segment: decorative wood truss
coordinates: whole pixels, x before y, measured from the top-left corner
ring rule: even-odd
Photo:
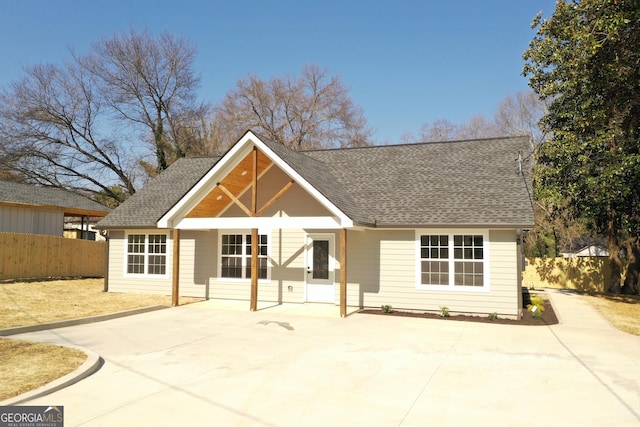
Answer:
[[[251,153],[247,154],[216,186],[202,201],[187,214],[185,218],[210,218],[219,216],[231,203],[235,204],[248,216],[252,217],[259,216],[285,193],[289,189],[294,185],[293,179],[289,182],[267,202],[261,207],[257,208],[257,199],[254,204],[252,196],[252,206],[247,206],[240,201],[240,197],[250,188],[257,194],[257,180],[268,171],[274,164],[270,159],[256,148]]]
[[[216,185],[184,218],[212,218],[219,217],[231,204],[235,204],[249,217],[259,217],[295,184],[293,179],[288,182],[268,200],[262,206],[258,207],[258,180],[275,164],[270,158],[255,147],[229,172]],[[251,281],[250,310],[254,312],[257,308],[258,270],[258,228],[251,228]],[[341,256],[340,299],[340,316],[346,316],[346,229],[342,229],[340,233]],[[174,306],[179,304],[178,300],[179,288],[178,282],[179,278],[179,244],[180,234],[178,229],[174,229],[174,246],[173,283],[172,302]],[[251,202],[249,207],[239,199],[251,188]]]

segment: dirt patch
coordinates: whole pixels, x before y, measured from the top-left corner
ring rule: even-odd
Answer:
[[[544,299],[544,310],[541,318],[535,318],[532,313],[526,307],[530,302],[526,293],[523,299],[523,315],[521,319],[512,319],[500,318],[492,320],[488,316],[472,315],[452,315],[448,317],[442,317],[440,313],[431,312],[409,311],[398,310],[392,309],[391,313],[386,313],[380,308],[377,309],[369,308],[361,310],[358,313],[392,316],[412,317],[430,319],[436,319],[446,321],[459,321],[500,324],[540,326],[558,324],[558,319],[548,298],[542,291],[537,293]]]

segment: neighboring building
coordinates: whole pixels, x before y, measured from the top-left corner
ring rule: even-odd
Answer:
[[[0,181],[0,232],[6,232],[49,235],[63,237],[65,217],[72,216],[86,219],[90,217],[105,217],[111,209],[80,195],[60,189],[30,185],[6,181]],[[88,225],[89,221],[84,222]]]
[[[528,167],[521,174],[516,160],[529,146],[528,137],[520,137],[296,152],[248,131],[222,158],[182,158],[97,224],[109,234],[108,286],[110,291],[172,294],[176,303],[177,295],[248,300],[253,311],[257,301],[284,302],[325,302],[339,304],[343,316],[347,306],[377,307],[387,303],[396,309],[437,310],[446,305],[451,312],[496,313],[502,316],[519,316],[521,308],[521,232],[534,226]]]
[[[585,257],[609,257],[609,252],[605,240],[601,238],[576,238],[563,242],[561,253],[564,258]]]
[[[100,231],[95,229],[95,224],[104,217],[86,216],[70,216],[65,217],[64,230],[64,237],[75,239],[102,241],[106,241],[106,236],[100,233]]]

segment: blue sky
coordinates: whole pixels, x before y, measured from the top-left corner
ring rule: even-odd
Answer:
[[[396,143],[404,132],[417,133],[423,123],[443,118],[458,124],[477,114],[491,115],[499,101],[508,95],[528,88],[526,79],[521,76],[523,52],[534,35],[530,23],[540,10],[546,18],[553,13],[555,0],[487,0],[359,1],[339,0],[307,1],[272,0],[182,1],[152,0],[0,0],[0,88],[20,78],[24,66],[42,63],[60,64],[70,57],[70,48],[80,53],[86,53],[93,42],[134,28],[156,34],[165,31],[184,37],[199,48],[195,68],[201,76],[200,98],[211,103],[218,103],[229,89],[234,88],[237,79],[251,73],[266,79],[288,73],[297,75],[304,64],[315,63],[340,76],[355,103],[363,108],[370,125],[376,129],[374,139],[379,143]]]

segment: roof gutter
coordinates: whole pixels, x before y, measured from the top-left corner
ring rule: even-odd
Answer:
[[[534,224],[524,224],[520,223],[506,224],[502,223],[494,224],[460,223],[453,223],[409,224],[392,224],[378,223],[377,220],[373,226],[373,228],[406,229],[435,228],[447,229],[458,228],[496,229],[518,229],[529,230],[534,228]]]

